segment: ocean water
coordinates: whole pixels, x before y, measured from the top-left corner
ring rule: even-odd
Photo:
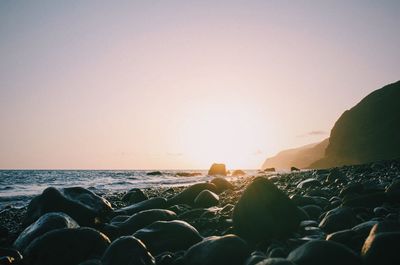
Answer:
[[[80,186],[87,188],[93,192],[102,194],[121,191],[126,191],[132,188],[167,187],[191,185],[192,184],[211,180],[213,178],[207,175],[207,170],[190,170],[186,171],[178,170],[165,170],[161,171],[162,175],[151,176],[146,174],[152,171],[138,170],[0,170],[0,210],[7,206],[18,207],[26,206],[33,197],[39,194],[46,188],[51,186],[59,188]],[[178,172],[201,173],[199,176],[188,177],[176,176]],[[245,172],[249,175],[256,174],[255,170]]]

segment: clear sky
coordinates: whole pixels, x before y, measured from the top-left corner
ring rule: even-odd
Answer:
[[[225,162],[229,168],[259,168],[266,157],[286,148],[294,147],[324,139],[341,113],[355,104],[372,91],[400,79],[400,1],[185,1],[20,1],[2,0],[0,4],[0,168],[123,169],[137,169],[208,168],[212,162]]]

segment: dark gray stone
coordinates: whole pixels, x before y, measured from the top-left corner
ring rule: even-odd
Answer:
[[[202,190],[195,199],[194,201],[194,205],[197,207],[207,208],[210,207],[218,205],[219,201],[219,196],[212,192],[208,190]]]

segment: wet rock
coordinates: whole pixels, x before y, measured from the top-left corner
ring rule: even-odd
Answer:
[[[377,264],[382,265],[387,265],[400,264],[399,246],[400,242],[400,232],[392,232],[374,233],[373,230],[366,240],[362,248],[361,254],[364,261],[365,265],[373,265]]]
[[[399,179],[395,179],[388,187],[385,192],[386,192],[387,195],[389,200],[393,202],[399,202],[400,200],[400,181]]]
[[[264,172],[275,172],[276,170],[276,169],[272,167],[270,168],[266,168],[265,167]]]
[[[383,192],[375,192],[373,193],[369,193],[356,196],[348,198],[345,198],[343,204],[344,206],[355,207],[360,207],[373,208],[381,205],[388,200],[385,193]]]
[[[226,190],[234,190],[234,185],[229,182],[229,181],[224,178],[218,177],[216,177],[211,180],[211,184],[214,184],[216,187],[216,192],[219,193],[220,193]]]
[[[201,176],[202,174],[198,172],[180,172],[176,173],[176,176],[183,177],[188,177]]]
[[[0,263],[1,265],[6,264],[17,264],[21,262],[22,258],[22,256],[19,251],[15,250],[16,249],[4,248],[0,248]]]
[[[292,166],[290,170],[293,172],[300,171],[300,169],[296,167]]]
[[[174,220],[176,221],[159,221],[155,222],[148,226],[135,232],[133,236],[141,240],[145,244],[152,254],[157,255],[163,252],[168,251],[174,252],[187,249],[194,244],[202,240],[201,236],[197,230],[189,224],[183,221]]]
[[[124,196],[123,195],[122,201],[132,204],[138,203],[148,199],[148,197],[139,189],[137,188],[129,190]]]
[[[344,197],[349,195],[358,194],[362,194],[364,190],[364,186],[360,183],[352,183],[346,186],[340,191],[339,195],[340,197]]]
[[[42,235],[48,232],[56,229],[67,228],[77,228],[80,226],[72,218],[65,214],[60,212],[51,212],[46,214],[45,214],[39,218],[36,222],[32,224],[23,231],[14,242],[13,246],[20,251],[24,251],[24,250],[33,240]]]
[[[76,187],[57,189],[53,187],[50,187],[45,189],[41,195],[37,196],[29,203],[26,215],[23,221],[23,225],[27,226],[34,222],[44,214],[50,212],[64,212],[76,221],[82,226],[92,226],[113,212],[111,205],[108,201],[88,190],[80,187]]]
[[[300,218],[299,211],[295,204],[288,198],[286,194],[279,190],[273,183],[262,177],[258,177],[246,188],[234,209],[233,216],[234,227],[240,236],[253,241],[257,241],[265,239],[283,238],[289,235],[296,230],[300,222]]]
[[[234,176],[242,176],[246,175],[246,172],[242,170],[234,170],[231,175]]]
[[[102,258],[102,264],[105,265],[155,265],[155,260],[153,256],[149,252],[144,244],[139,240],[132,236],[123,236],[114,241],[107,249],[104,254]]]
[[[146,175],[151,176],[158,176],[162,175],[162,172],[158,171],[154,171],[150,172],[147,172]]]
[[[218,205],[219,201],[219,196],[212,192],[208,190],[204,190],[199,193],[199,195],[195,198],[194,203],[194,205],[197,207],[201,207],[206,208]]]
[[[328,233],[332,233],[338,231],[347,229],[351,228],[357,224],[357,221],[356,216],[352,209],[347,207],[340,207],[329,211],[322,220],[319,225],[319,227]]]
[[[213,176],[218,176],[216,175],[225,176],[227,175],[226,167],[225,164],[221,164],[213,163],[208,172],[208,175]]]
[[[306,189],[312,187],[316,187],[321,186],[321,184],[317,179],[313,178],[309,178],[309,179],[304,180],[300,182],[297,186],[297,188],[304,189]]]
[[[115,210],[115,213],[119,215],[132,215],[141,211],[152,209],[163,209],[167,207],[167,200],[163,198],[159,197],[155,197],[138,203]]]
[[[337,169],[333,169],[328,175],[326,179],[327,182],[330,183],[344,182],[348,180],[347,179],[346,175],[339,170]]]
[[[306,243],[295,249],[288,255],[287,259],[297,265],[336,265],[340,264],[353,265],[361,265],[362,263],[360,258],[352,251],[348,248],[343,245],[331,241],[317,240],[313,240]]]
[[[110,243],[110,240],[103,234],[91,228],[78,228],[74,229],[60,229],[51,231],[37,238],[28,245],[23,254],[25,260],[30,265],[75,265],[90,259],[101,257],[104,252]]]
[[[259,262],[264,260],[268,258],[267,257],[263,252],[259,251],[254,251],[246,261],[244,264],[245,265],[255,265]]]
[[[134,214],[123,222],[116,224],[120,229],[121,233],[124,235],[130,235],[134,233],[138,230],[157,221],[168,221],[175,220],[177,217],[175,213],[171,211],[162,209],[150,209],[152,210],[147,210],[139,212]]]
[[[197,183],[185,189],[181,192],[170,199],[168,201],[168,205],[183,204],[193,205],[194,204],[194,200],[199,194],[201,192],[204,190],[208,190],[214,192],[216,192],[216,187],[214,184],[210,183]]]
[[[78,264],[80,265],[102,265],[101,261],[98,259],[90,259],[92,260],[88,260],[81,263]]]
[[[250,249],[245,241],[238,237],[234,235],[227,235],[222,237],[214,236],[206,238],[202,241],[191,247],[186,253],[184,257],[184,263],[187,265],[212,265],[221,264],[238,265],[242,265],[249,256],[250,254]]]
[[[308,215],[312,220],[317,220],[322,213],[323,211],[321,207],[316,205],[306,205],[302,207],[301,207]]]
[[[282,258],[268,258],[256,264],[257,265],[297,265],[292,262],[286,259]]]

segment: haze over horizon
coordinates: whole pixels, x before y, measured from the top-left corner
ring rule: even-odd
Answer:
[[[345,110],[350,108],[371,92],[400,79],[399,1],[255,1],[248,2],[234,1],[150,1],[136,2],[126,1],[110,2],[106,1],[62,2],[45,1],[33,2],[1,1],[0,6],[0,169],[192,169],[207,168],[214,162],[224,162],[230,168],[259,168],[266,157],[285,149],[319,141],[328,137],[333,124]]]

